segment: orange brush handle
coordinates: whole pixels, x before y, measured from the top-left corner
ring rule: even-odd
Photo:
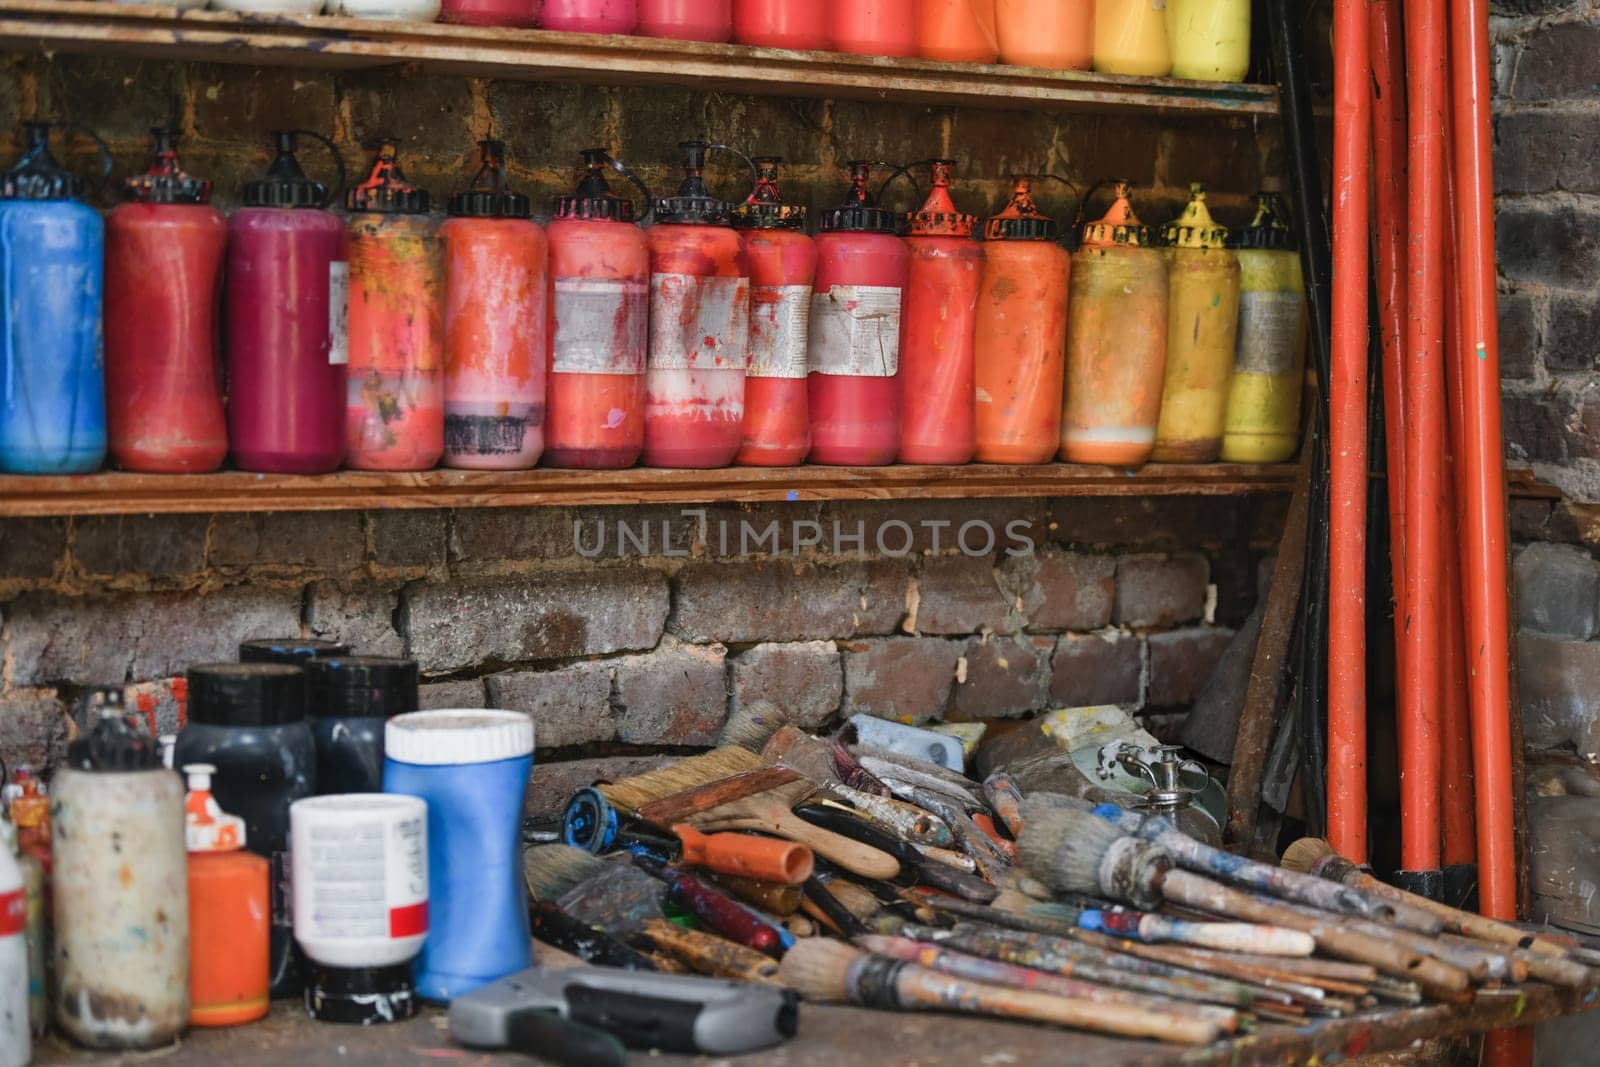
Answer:
[[[720,873],[790,885],[801,885],[812,875],[814,856],[808,847],[787,841],[740,833],[723,833],[705,834],[686,824],[679,824],[672,827],[682,844],[684,862]]]

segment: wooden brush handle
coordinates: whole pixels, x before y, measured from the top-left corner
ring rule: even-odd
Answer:
[[[1467,989],[1469,982],[1467,974],[1440,961],[1424,956],[1396,943],[1355,932],[1332,915],[1314,919],[1293,910],[1229,888],[1179,869],[1167,872],[1160,888],[1169,901],[1251,922],[1264,923],[1300,930],[1313,936],[1321,950],[1338,957],[1372,965],[1389,974],[1420,982],[1430,989],[1454,995]]]
[[[1139,919],[1139,932],[1141,939],[1149,941],[1168,941],[1233,952],[1244,952],[1270,956],[1305,957],[1312,955],[1316,947],[1315,939],[1305,932],[1267,924],[1236,923],[1189,922],[1151,914]]]
[[[956,840],[949,827],[936,817],[916,806],[893,798],[877,796],[852,789],[846,786],[825,784],[821,789],[824,793],[850,805],[861,813],[881,823],[911,843],[939,848],[953,848]]]
[[[672,829],[682,843],[684,862],[724,874],[790,885],[801,885],[810,877],[813,869],[813,856],[805,847],[792,842],[744,834],[704,834],[685,824],[677,824]]]
[[[663,919],[652,919],[643,924],[640,934],[641,943],[651,949],[679,960],[698,973],[757,984],[778,985],[778,964],[772,959],[754,950],[713,935],[684,928]]]
[[[1453,929],[1468,937],[1503,945],[1523,947],[1536,954],[1552,957],[1568,957],[1568,952],[1559,945],[1533,935],[1513,925],[1446,905],[1387,884],[1362,870],[1351,880],[1357,887],[1373,894],[1436,916]]]
[[[892,856],[838,834],[814,826],[780,806],[774,806],[771,812],[763,817],[745,817],[728,820],[711,820],[706,829],[729,830],[753,830],[768,833],[808,846],[816,854],[855,874],[868,878],[886,881],[899,877],[901,864]]]

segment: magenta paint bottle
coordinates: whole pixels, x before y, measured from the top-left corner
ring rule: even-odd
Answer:
[[[709,42],[726,42],[731,38],[733,26],[733,0],[639,0],[639,18],[637,33],[645,36]]]
[[[539,24],[543,29],[602,34],[630,34],[635,31],[639,18],[639,0],[546,0]]]
[[[315,474],[337,470],[345,453],[346,333],[348,278],[344,224],[326,209],[336,191],[307,177],[293,154],[297,135],[303,132],[326,144],[338,168],[338,185],[344,185],[344,166],[331,142],[310,131],[277,132],[278,154],[263,178],[244,185],[243,207],[230,218],[226,292],[229,441],[234,462],[242,470],[269,473]]]

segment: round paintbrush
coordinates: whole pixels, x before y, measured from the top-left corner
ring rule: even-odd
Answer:
[[[741,701],[726,721],[717,743],[722,747],[734,746],[759,754],[772,736],[790,722],[789,714],[770,700],[757,700],[747,704]]]

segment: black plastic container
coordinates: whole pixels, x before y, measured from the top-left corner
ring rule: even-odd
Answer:
[[[243,641],[239,647],[239,661],[245,663],[273,663],[297,665],[319,658],[348,655],[350,651],[349,645],[327,639],[297,638],[265,638]]]
[[[299,995],[301,984],[292,927],[292,895],[289,877],[289,806],[293,801],[316,794],[316,748],[306,716],[306,676],[300,667],[275,663],[240,663],[192,667],[187,673],[188,692],[187,723],[176,739],[175,766],[201,762],[217,767],[211,790],[221,808],[246,820],[246,848],[270,861],[272,920],[270,952],[271,991],[274,997]]]
[[[418,668],[415,661],[376,657],[335,656],[308,660],[304,666],[308,687],[308,708],[317,755],[317,784],[319,795],[382,792],[385,722],[391,716],[418,710]]]

